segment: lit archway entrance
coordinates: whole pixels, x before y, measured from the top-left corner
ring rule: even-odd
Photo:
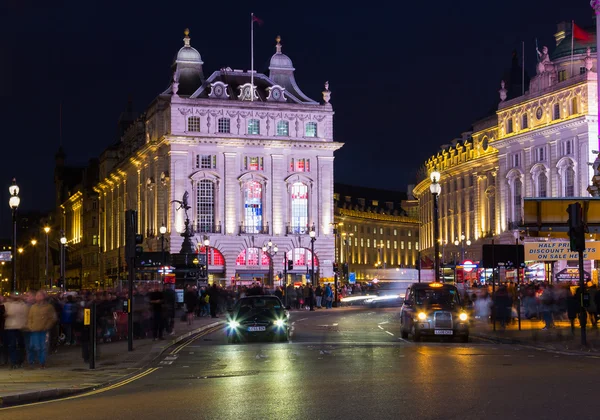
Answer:
[[[254,247],[243,250],[236,259],[236,272],[235,285],[250,286],[254,282],[258,281],[264,285],[268,282],[269,272],[269,256],[259,248]]]
[[[308,279],[309,281],[312,266],[311,261],[311,257],[314,262],[315,277],[318,279],[318,269],[319,265],[317,256],[312,254],[309,248],[294,248],[284,254],[285,268],[287,272],[287,276],[286,283],[299,284],[306,284]],[[275,272],[277,273],[280,271],[276,268]]]

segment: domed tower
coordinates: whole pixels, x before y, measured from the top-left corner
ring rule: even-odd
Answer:
[[[288,56],[282,53],[281,37],[277,35],[276,42],[276,53],[271,57],[269,68],[269,77],[274,83],[283,87],[289,92],[296,96],[304,102],[312,103],[316,103],[302,92],[295,81],[294,72],[295,70],[293,66],[292,61]]]
[[[190,45],[189,29],[184,30],[184,45],[178,52],[172,67],[173,71],[173,81],[178,84],[176,94],[180,96],[188,96],[194,93],[202,84],[205,80],[202,67],[203,63],[200,53]]]

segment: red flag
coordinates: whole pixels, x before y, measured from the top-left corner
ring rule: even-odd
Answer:
[[[263,22],[264,24],[263,20],[262,20],[257,17],[253,15],[252,16],[252,22],[254,22],[258,23],[259,26],[262,26]]]
[[[579,27],[575,24],[573,24],[573,34],[574,38],[580,40],[585,41],[589,41],[592,39],[591,34],[590,34]]]

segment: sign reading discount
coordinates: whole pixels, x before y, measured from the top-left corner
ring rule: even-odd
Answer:
[[[569,242],[524,242],[525,260],[528,261],[535,261],[544,262],[560,260],[578,260],[578,252],[570,252],[570,246]],[[586,242],[586,248],[583,256],[584,260],[596,260],[600,259],[600,242]]]

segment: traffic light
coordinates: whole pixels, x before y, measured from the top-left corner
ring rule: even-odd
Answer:
[[[294,267],[293,260],[287,260],[287,270],[293,270]]]
[[[143,252],[143,245],[142,247],[143,241],[143,235],[139,234],[135,234],[135,257],[138,258],[142,256]]]
[[[584,236],[585,229],[583,219],[582,207],[580,203],[573,203],[568,206],[567,211],[569,216],[568,223],[568,230],[570,245],[570,250],[573,252],[583,252],[585,249],[585,234]]]
[[[334,273],[338,273],[339,272],[339,268],[338,263],[333,263],[333,269]]]

